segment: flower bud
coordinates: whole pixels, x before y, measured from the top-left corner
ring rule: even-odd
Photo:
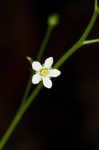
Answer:
[[[27,56],[26,58],[30,63],[31,65],[33,61],[31,57]]]
[[[59,15],[57,14],[52,14],[52,15],[48,17],[48,25],[53,27],[57,25],[58,23],[59,25]]]

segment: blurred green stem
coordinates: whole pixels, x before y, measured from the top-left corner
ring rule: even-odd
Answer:
[[[59,68],[70,56],[74,53],[82,46],[83,46],[83,43],[86,39],[91,30],[94,25],[98,15],[96,12],[95,10],[88,25],[86,29],[85,30],[85,31],[81,37],[80,40],[77,41],[73,46],[73,47],[68,50],[57,62],[54,67],[57,68]]]
[[[27,84],[25,92],[22,100],[21,103],[20,108],[23,104],[24,105],[25,102],[27,98],[31,88],[32,84],[32,73],[30,73],[29,79]],[[31,72],[32,72],[32,71],[31,70]]]
[[[99,0],[96,0],[95,1],[94,9],[99,15],[99,5],[98,7],[99,3],[98,1],[99,1]]]
[[[46,34],[42,43],[39,51],[37,56],[37,60],[40,61],[42,57],[47,44],[51,34],[53,27],[48,25],[48,28]]]
[[[10,137],[15,128],[21,119],[23,115],[29,107],[30,106],[32,102],[35,98],[41,89],[42,85],[42,83],[40,83],[35,89],[34,91],[29,98],[28,98],[26,103],[23,103],[25,104],[21,106],[23,107],[19,108],[19,109],[16,114],[16,115],[13,120],[9,127],[8,128],[6,132],[2,138],[0,142],[0,150],[2,150],[4,147],[6,143]]]

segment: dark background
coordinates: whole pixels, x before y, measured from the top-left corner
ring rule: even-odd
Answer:
[[[86,149],[99,150],[99,78],[99,43],[82,47],[61,67],[62,75],[58,78],[54,80],[52,89],[48,90],[44,88],[39,94],[17,127],[4,149],[7,150],[35,150],[50,149],[48,150],[57,149],[65,149],[69,150],[74,149],[81,150]],[[45,34],[47,27],[47,17],[52,13],[59,13],[60,17],[60,23],[54,30],[47,46],[43,59],[53,55],[55,63],[64,53],[69,48],[78,40],[86,27],[92,15],[94,0],[76,0],[46,1],[20,0],[7,0],[0,2],[0,139],[13,118],[22,98],[29,75],[30,66],[26,59],[27,55],[35,58]],[[96,38],[99,37],[99,19],[97,19],[96,23],[88,39]],[[34,89],[35,85],[31,87]]]

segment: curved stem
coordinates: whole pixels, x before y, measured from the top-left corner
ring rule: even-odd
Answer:
[[[88,25],[86,29],[85,30],[85,31],[81,37],[80,40],[75,43],[73,47],[68,50],[57,62],[54,67],[59,68],[70,56],[80,48],[83,44],[83,43],[87,37],[91,30],[94,25],[95,22],[97,17],[97,13],[95,12],[94,12]]]
[[[95,43],[98,43],[99,41],[99,39],[94,39],[92,40],[85,40],[83,43],[83,45],[87,45]]]
[[[29,98],[28,98],[27,102],[23,105],[22,106],[22,107],[18,109],[20,110],[18,110],[14,119],[10,125],[6,132],[2,138],[0,142],[0,150],[2,150],[4,147],[9,138],[13,132],[16,126],[17,126],[23,115],[29,107],[30,106],[32,102],[35,98],[41,89],[42,87],[42,83],[40,83],[36,88]]]

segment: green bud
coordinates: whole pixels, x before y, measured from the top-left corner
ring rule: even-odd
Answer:
[[[58,23],[59,25],[59,15],[57,14],[52,14],[52,15],[48,17],[48,25],[53,27],[57,25]]]
[[[27,56],[26,58],[30,63],[31,65],[33,61],[31,57]]]

